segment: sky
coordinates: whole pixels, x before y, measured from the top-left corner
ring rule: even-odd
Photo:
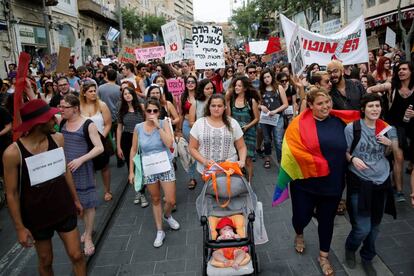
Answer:
[[[193,0],[194,18],[195,21],[214,22],[227,22],[230,15],[230,5],[229,1],[235,1],[233,0]],[[233,8],[240,6],[239,2],[243,2],[240,0],[234,4]]]

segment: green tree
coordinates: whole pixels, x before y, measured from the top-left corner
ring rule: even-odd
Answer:
[[[252,25],[252,24],[257,23],[258,17],[258,13],[256,10],[256,3],[252,1],[253,2],[251,2],[245,6],[238,9],[233,12],[233,15],[230,20],[233,24],[235,26],[236,32],[237,33],[241,36],[246,38],[250,37],[253,32]]]
[[[166,24],[166,20],[165,18],[161,16],[148,15],[143,18],[144,28],[144,32],[148,34],[158,35],[160,33],[162,24],[163,25]]]
[[[137,13],[135,8],[131,9],[126,8],[122,8],[121,10],[123,23],[123,28],[126,30],[127,36],[133,39],[137,39],[141,37],[141,34],[143,30],[143,23],[141,18]]]

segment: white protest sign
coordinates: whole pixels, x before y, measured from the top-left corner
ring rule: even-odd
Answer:
[[[171,164],[169,160],[168,154],[166,151],[162,151],[162,152],[150,154],[151,155],[142,156],[142,164],[144,176],[147,176],[162,173],[171,170]]]
[[[304,51],[304,61],[306,65],[309,65],[315,63],[326,66],[332,59],[338,59],[345,65],[363,63],[368,62],[368,50],[367,39],[365,29],[365,25],[363,16],[360,16],[348,25],[338,32],[330,35],[326,35],[326,36],[311,32],[299,26],[300,34],[302,38],[301,46]],[[280,19],[282,24],[282,28],[285,35],[286,45],[290,45],[291,40],[293,36],[297,24],[281,14]],[[288,51],[289,60],[291,60],[290,51]]]
[[[105,66],[109,65],[112,61],[111,58],[101,58],[101,61],[104,66]]]
[[[396,44],[396,34],[391,28],[387,27],[386,32],[386,34],[385,43],[391,47],[395,48]]]
[[[183,49],[181,37],[178,26],[177,21],[174,20],[162,26],[161,27],[163,37],[165,45],[165,52],[166,50],[165,59],[165,63],[167,64],[182,60],[183,56],[182,47]]]
[[[82,46],[81,39],[77,39],[75,42],[73,50],[74,54],[74,65],[76,68],[82,65]]]
[[[255,41],[249,42],[249,49],[251,53],[260,54],[264,54],[266,51],[268,44],[269,41],[267,40],[263,41]]]
[[[259,123],[264,124],[272,125],[273,126],[277,126],[280,116],[279,114],[271,115],[269,113],[265,113],[262,111],[261,110],[260,116]]]
[[[208,69],[225,68],[223,40],[222,26],[213,26],[203,25],[201,26],[192,26],[192,39],[194,47],[194,51],[195,69]]]
[[[288,56],[289,58],[289,62],[291,63],[292,71],[296,76],[300,75],[303,71],[305,69],[306,65],[304,61],[303,50],[301,46],[301,38],[300,31],[299,27],[296,27],[292,36],[288,50],[289,54]]]
[[[186,43],[184,46],[184,59],[194,59],[194,53],[193,46],[192,42],[190,45],[190,43]]]
[[[34,155],[25,159],[27,167],[30,180],[31,186],[34,186],[55,178],[65,173],[66,171],[66,162],[63,148],[59,146],[59,148],[49,151]]]

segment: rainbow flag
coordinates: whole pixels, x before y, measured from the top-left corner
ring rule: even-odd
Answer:
[[[282,158],[276,187],[274,192],[272,205],[275,206],[283,202],[289,197],[288,184],[293,180],[300,179],[304,179],[312,177],[321,177],[329,174],[329,166],[321,151],[318,138],[315,120],[310,109],[307,109],[292,121],[286,131],[282,145]],[[347,124],[360,118],[360,111],[348,110],[331,110],[330,115],[338,117]]]

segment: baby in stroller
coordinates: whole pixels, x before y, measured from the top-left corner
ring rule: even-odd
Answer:
[[[231,267],[237,270],[240,268],[238,267],[245,265],[251,258],[246,258],[247,246],[243,246],[245,247],[237,248],[231,247],[227,248],[223,248],[215,250],[212,255],[213,259],[212,265],[218,267]],[[240,235],[235,233],[235,228],[231,219],[226,217],[221,218],[216,227],[218,231],[219,235],[216,240],[224,240],[241,239]]]

